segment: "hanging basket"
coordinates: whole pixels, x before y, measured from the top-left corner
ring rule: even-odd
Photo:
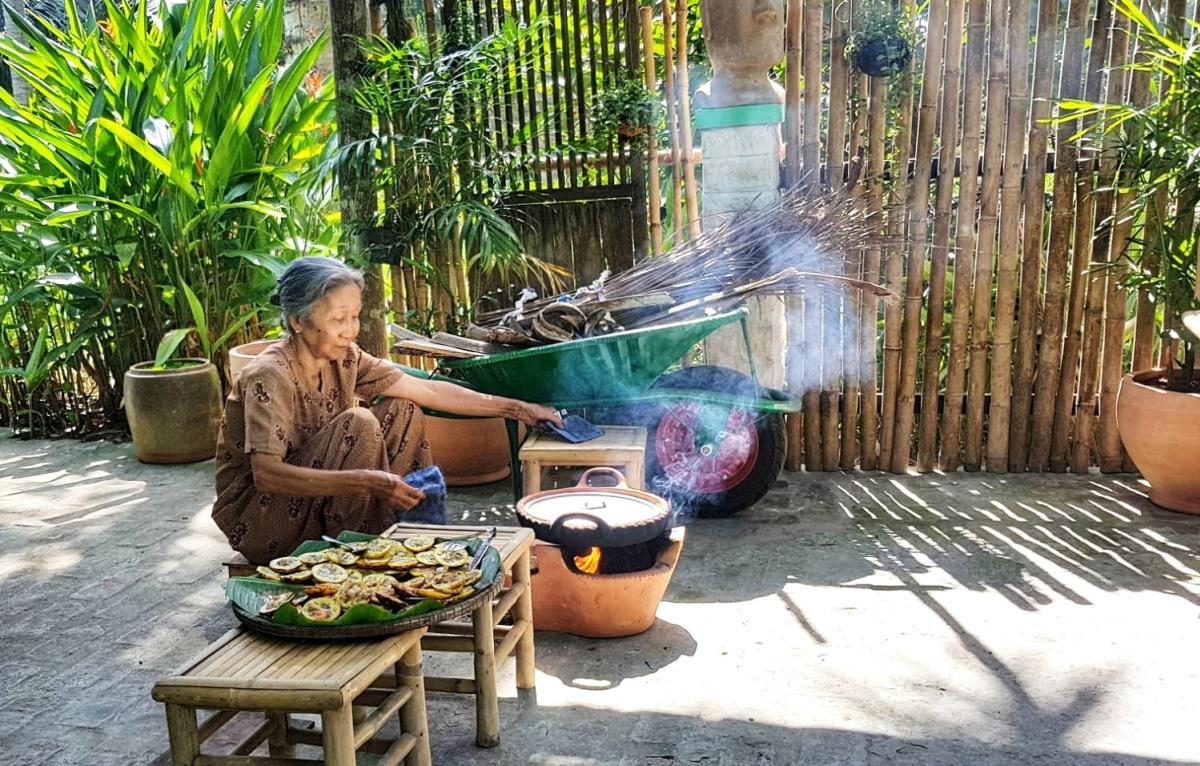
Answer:
[[[908,41],[902,37],[894,36],[871,39],[854,46],[851,61],[858,70],[871,77],[889,77],[903,71],[912,59],[912,47]]]

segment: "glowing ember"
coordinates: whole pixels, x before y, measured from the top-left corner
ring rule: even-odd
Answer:
[[[597,574],[600,570],[600,566],[602,558],[602,553],[600,547],[592,547],[586,555],[578,556],[574,556],[574,563],[577,570],[583,573],[590,574]]]

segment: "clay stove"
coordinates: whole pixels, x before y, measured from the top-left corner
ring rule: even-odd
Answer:
[[[685,536],[685,527],[677,527],[647,543],[609,549],[565,547],[537,539],[532,548],[535,571],[532,578],[534,625],[536,629],[557,631],[593,638],[623,637],[642,633],[651,627],[659,604],[668,586],[678,561]]]

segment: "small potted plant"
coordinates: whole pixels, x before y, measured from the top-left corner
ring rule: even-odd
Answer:
[[[126,371],[124,381],[125,408],[137,459],[149,463],[189,463],[214,457],[222,409],[221,384],[216,366],[204,358],[176,358],[175,354],[182,342],[195,328],[188,327],[169,331],[158,344],[155,360],[136,364]]]
[[[905,70],[911,60],[915,44],[911,19],[906,11],[887,0],[867,0],[856,9],[853,21],[853,30],[846,41],[845,58],[859,71],[871,77],[889,77]]]
[[[1197,290],[1197,254],[1200,250],[1200,231],[1188,218],[1200,198],[1200,167],[1194,161],[1200,153],[1200,139],[1193,122],[1180,116],[1200,114],[1200,90],[1192,85],[1200,55],[1200,38],[1190,38],[1152,14],[1143,13],[1134,0],[1117,0],[1116,9],[1128,17],[1146,56],[1130,66],[1149,67],[1152,81],[1162,82],[1159,99],[1147,107],[1074,101],[1061,102],[1057,123],[1088,124],[1084,137],[1102,146],[1111,139],[1117,151],[1119,183],[1132,192],[1134,229],[1124,255],[1128,269],[1123,283],[1151,295],[1162,318],[1161,348],[1167,365],[1161,369],[1135,370],[1123,379],[1117,397],[1116,415],[1119,434],[1129,456],[1150,485],[1150,500],[1167,509],[1200,514],[1200,370],[1196,369],[1197,350],[1200,346],[1200,294]]]
[[[641,81],[630,75],[622,75],[615,86],[600,92],[593,106],[592,115],[595,137],[602,140],[617,140],[631,145],[635,148],[644,148],[649,145],[658,121],[657,102]]]

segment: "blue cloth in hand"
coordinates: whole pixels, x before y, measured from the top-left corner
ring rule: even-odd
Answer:
[[[563,418],[563,424],[561,428],[552,423],[545,423],[546,427],[570,443],[583,443],[598,438],[605,432],[579,415],[568,415]]]
[[[438,466],[433,465],[411,473],[402,479],[409,485],[425,493],[425,499],[410,511],[397,511],[395,517],[398,522],[446,525],[446,503],[447,489],[443,474]]]

